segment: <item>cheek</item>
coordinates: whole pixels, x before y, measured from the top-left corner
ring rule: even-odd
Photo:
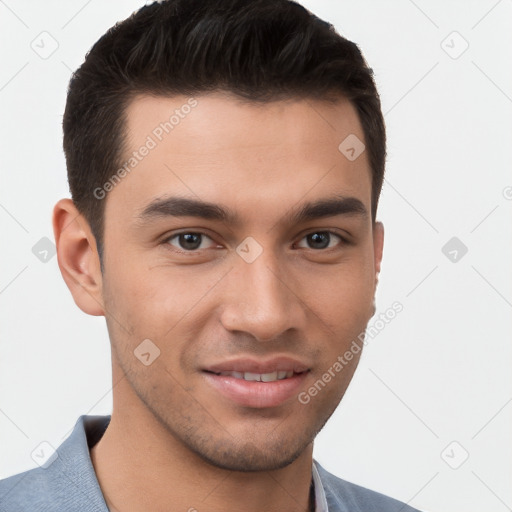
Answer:
[[[334,326],[357,326],[368,321],[372,313],[372,306],[374,291],[374,277],[369,265],[357,265],[345,266],[341,265],[337,267],[320,269],[315,273],[311,273],[306,277],[301,277],[302,296],[311,308],[328,324]]]
[[[219,279],[216,275],[208,275],[204,272],[192,271],[192,266],[187,270],[182,268],[172,269],[163,265],[150,267],[141,264],[137,267],[125,263],[117,266],[108,273],[104,288],[106,309],[111,313],[109,321],[113,333],[112,339],[120,350],[131,353],[144,339],[151,339],[157,346],[167,361],[178,361],[180,353],[184,352],[189,339],[195,335],[211,313],[210,300],[210,292]]]
[[[142,262],[139,266],[129,265],[118,265],[109,275],[109,296],[114,309],[121,315],[128,319],[132,324],[149,325],[156,326],[164,322],[168,329],[172,327],[173,321],[185,315],[196,294],[193,287],[183,286],[182,279],[178,273],[172,273],[160,267],[149,267]]]

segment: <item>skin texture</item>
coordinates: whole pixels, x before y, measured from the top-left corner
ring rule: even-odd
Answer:
[[[354,106],[342,98],[335,103],[301,98],[262,104],[244,103],[224,93],[196,96],[197,104],[160,142],[136,165],[106,196],[104,270],[101,274],[95,240],[87,223],[69,199],[61,199],[55,207],[53,220],[60,269],[77,305],[89,315],[105,315],[112,347],[113,383],[113,408],[111,424],[90,455],[109,508],[125,512],[147,510],[183,510],[308,511],[313,441],[342,398],[356,368],[361,352],[305,405],[295,395],[276,407],[246,407],[229,400],[208,383],[203,371],[208,365],[237,357],[266,358],[291,355],[309,367],[300,391],[309,389],[349,347],[366,326],[373,313],[373,300],[382,255],[383,227],[371,220],[371,174],[365,151],[351,162],[337,148],[350,133],[365,141]],[[190,99],[184,96],[162,97],[137,96],[127,109],[127,153],[138,149],[157,126]],[[170,195],[210,202],[228,208],[239,216],[236,223],[192,217],[157,217],[143,223],[138,216],[150,201]],[[344,214],[294,223],[287,218],[304,203],[336,196],[357,198],[365,207],[368,215]],[[144,339],[151,339],[161,354],[147,367],[133,353]],[[235,249],[250,235],[263,250],[251,264],[245,261]],[[199,249],[186,253],[176,232],[205,233]],[[311,246],[306,234],[332,232],[327,249]]]

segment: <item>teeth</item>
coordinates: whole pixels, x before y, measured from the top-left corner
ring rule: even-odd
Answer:
[[[262,375],[260,374],[255,373],[245,372],[243,376],[244,380],[251,381],[261,381],[262,379],[261,380]]]
[[[258,373],[229,371],[230,372],[221,372],[220,375],[230,376],[248,381],[274,382],[274,381],[292,377],[294,373],[293,371],[277,371],[269,373],[262,374]]]

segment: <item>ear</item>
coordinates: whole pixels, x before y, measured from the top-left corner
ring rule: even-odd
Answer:
[[[375,281],[375,287],[378,283],[378,276],[380,272],[383,253],[384,233],[384,225],[380,222],[375,222],[373,228],[374,259]]]
[[[78,307],[87,314],[98,316],[104,315],[104,311],[102,291],[102,276],[95,238],[87,221],[79,212],[71,199],[66,198],[58,201],[53,210],[53,229],[56,243],[58,263],[62,275]]]

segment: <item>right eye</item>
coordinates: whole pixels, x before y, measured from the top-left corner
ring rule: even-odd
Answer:
[[[204,233],[194,232],[183,232],[170,236],[163,242],[172,246],[182,251],[190,252],[202,249],[207,249],[208,241],[210,241],[210,247],[216,245],[214,241]]]

